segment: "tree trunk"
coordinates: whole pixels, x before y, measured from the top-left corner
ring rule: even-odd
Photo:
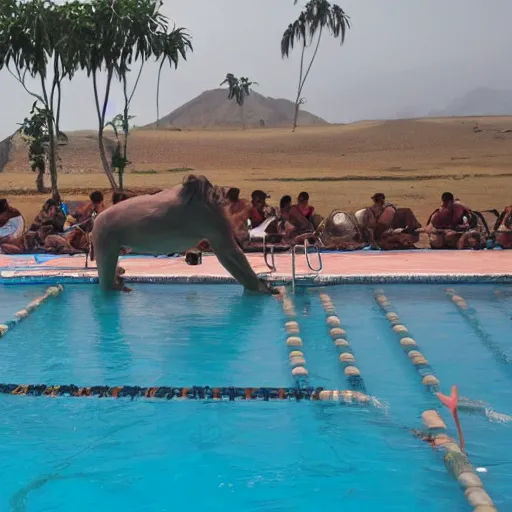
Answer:
[[[58,188],[57,160],[56,155],[56,149],[54,127],[54,123],[52,114],[49,114],[47,120],[48,127],[49,145],[48,150],[50,178],[51,180],[51,186],[52,198],[60,203],[60,196]]]
[[[37,192],[41,193],[45,193],[44,180],[45,168],[41,167],[37,169],[36,185],[37,191]]]
[[[123,176],[124,172],[124,167],[118,169],[119,177],[118,182],[119,180],[119,189],[122,193],[124,186]]]
[[[58,188],[57,163],[56,146],[56,141],[54,127],[54,116],[52,108],[52,104],[48,96],[44,75],[41,74],[40,77],[44,103],[47,115],[47,126],[49,143],[48,150],[49,169],[51,181],[51,186],[52,198],[58,202],[60,202],[60,196]],[[51,101],[54,101],[52,96]]]
[[[298,117],[300,108],[300,100],[295,103],[295,109],[293,121],[292,132],[295,132],[297,125],[298,121]]]
[[[246,123],[245,114],[244,104],[240,105],[241,113],[242,127],[245,131],[246,127]]]
[[[96,106],[99,126],[98,131],[98,146],[101,160],[104,171],[108,179],[113,191],[117,191],[117,185],[110,166],[107,159],[105,149],[103,137],[105,122],[105,116],[110,92],[110,88],[112,80],[113,73],[112,69],[108,71],[107,78],[106,90],[102,109],[100,110],[99,96],[98,92],[96,70],[93,70],[92,74],[93,82],[93,87]]]
[[[292,131],[294,133],[297,126],[300,107],[300,105],[304,103],[303,99],[301,97],[302,91],[316,57],[319,47],[322,36],[323,27],[324,26],[320,25],[320,29],[318,33],[317,43],[316,44],[315,49],[307,69],[303,75],[304,67],[304,56],[306,48],[306,39],[303,40],[303,45],[301,55],[300,67],[299,82],[296,102],[295,105],[294,121]]]
[[[98,130],[98,145],[100,156],[101,161],[106,175],[113,191],[117,191],[117,185],[111,169],[106,156],[106,152],[103,137],[103,129]]]
[[[159,68],[157,81],[156,102],[157,117],[156,124],[156,128],[159,129],[160,127],[160,108],[159,101],[160,91],[161,73],[164,62],[164,60],[162,60],[162,61]]]

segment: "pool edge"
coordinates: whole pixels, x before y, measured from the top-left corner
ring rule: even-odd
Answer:
[[[298,286],[316,287],[349,284],[452,284],[460,283],[505,284],[512,284],[512,274],[483,274],[479,273],[467,274],[431,274],[409,273],[398,273],[394,274],[379,274],[363,275],[359,274],[335,275],[322,275],[306,278],[300,278],[295,281]],[[60,283],[77,284],[93,284],[98,282],[98,277],[87,275],[87,271],[80,275],[76,273],[58,272],[44,272],[39,275],[35,275],[21,271],[9,271],[10,276],[0,275],[0,285]],[[225,276],[205,275],[186,276],[180,275],[128,275],[124,276],[127,283],[152,284],[238,284],[234,278]],[[260,277],[271,283],[284,285],[291,284],[291,276],[260,274]]]

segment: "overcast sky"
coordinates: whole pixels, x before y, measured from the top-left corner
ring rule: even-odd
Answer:
[[[421,115],[433,109],[444,107],[456,97],[477,87],[512,89],[510,68],[512,0],[345,0],[339,3],[351,18],[352,27],[343,46],[326,36],[303,93],[307,100],[306,109],[332,122],[347,122],[362,119],[394,117],[407,110]],[[162,10],[178,25],[186,27],[193,37],[194,51],[177,71],[166,70],[163,76],[161,94],[161,115],[165,115],[203,91],[217,87],[227,72],[248,76],[259,83],[258,92],[268,96],[292,99],[296,90],[298,71],[298,52],[287,61],[280,57],[280,39],[287,25],[297,17],[303,3],[295,6],[291,0],[165,0]],[[64,130],[95,128],[97,123],[91,81],[78,74],[73,80],[63,84],[63,109],[61,125]],[[0,121],[0,140],[14,131],[28,112],[33,100],[5,70],[0,72],[0,89],[3,99]],[[136,124],[145,124],[156,119],[155,98],[157,67],[149,64],[145,70],[132,104]],[[112,117],[122,109],[122,97],[117,86],[108,110]]]

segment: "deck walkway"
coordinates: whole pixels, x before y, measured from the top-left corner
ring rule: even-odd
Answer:
[[[506,251],[410,251],[405,252],[374,252],[328,253],[322,254],[323,266],[321,276],[325,278],[397,276],[465,276],[512,277],[512,252]],[[120,258],[121,265],[126,269],[126,277],[141,279],[147,277],[164,278],[168,277],[183,278],[230,278],[229,274],[220,264],[215,256],[204,256],[202,265],[190,266],[185,263],[183,258],[133,257]],[[16,256],[0,255],[0,265],[2,278],[26,276],[55,275],[73,277],[93,276],[97,274],[93,262],[89,271],[85,271],[85,256],[64,256],[51,258],[31,256]],[[291,256],[287,254],[280,254],[275,256],[277,270],[274,277],[287,279],[291,278]],[[261,254],[247,254],[248,259],[257,274],[269,272]],[[311,273],[307,267],[304,255],[297,255],[297,274]]]

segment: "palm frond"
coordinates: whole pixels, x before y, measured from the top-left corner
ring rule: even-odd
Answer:
[[[281,42],[281,54],[283,58],[288,58],[291,51],[296,43],[300,41],[305,45],[309,45],[318,33],[320,29],[328,29],[333,37],[340,39],[340,44],[344,43],[347,31],[351,27],[349,18],[340,6],[336,4],[331,4],[326,0],[310,0],[293,23],[289,24],[282,37]]]
[[[219,86],[228,85],[228,100],[235,100],[238,105],[240,106],[244,105],[246,97],[250,95],[250,88],[255,85],[258,85],[258,83],[250,80],[248,77],[243,77],[237,78],[233,73],[228,73],[223,81]]]

